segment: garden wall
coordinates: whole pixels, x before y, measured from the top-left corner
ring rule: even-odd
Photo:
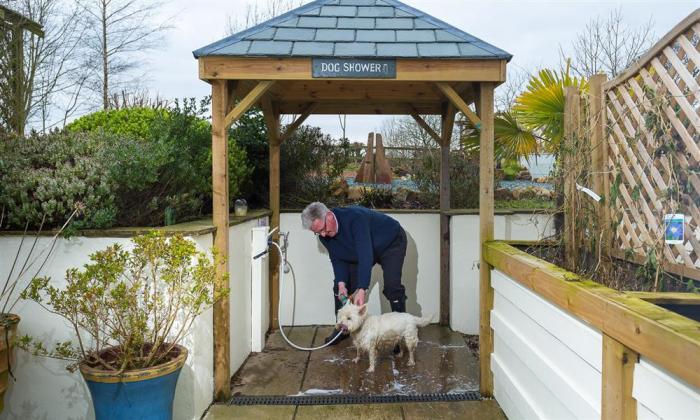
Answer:
[[[491,361],[491,368],[494,374],[494,395],[509,418],[585,418],[600,418],[602,345],[602,333],[556,307],[498,271],[491,274],[494,291],[494,308],[491,313],[491,323],[494,333],[494,350]]]
[[[281,214],[281,231],[290,231],[288,258],[293,270],[284,275],[282,306],[280,315],[283,325],[310,325],[335,323],[332,296],[332,286],[333,274],[326,250],[314,234],[301,228],[300,212],[290,212]],[[436,322],[439,311],[440,298],[439,291],[440,267],[439,212],[389,212],[390,216],[398,220],[406,230],[408,242],[403,274],[403,282],[407,292],[407,311],[417,315],[433,315]],[[478,272],[479,248],[478,241],[479,215],[455,212],[451,216],[451,234],[452,252],[450,260],[451,267],[451,328],[469,334],[478,334],[479,294],[479,279]],[[548,215],[508,212],[496,214],[496,237],[517,240],[533,240],[542,238],[543,233],[551,232]],[[368,303],[370,313],[377,314],[390,311],[388,301],[382,297],[382,269],[376,265],[373,270]]]
[[[5,409],[0,415],[0,419],[64,419],[71,418],[94,419],[88,388],[79,374],[66,371],[66,362],[31,355],[21,350],[15,350],[15,359],[12,370],[17,380],[11,383],[5,398]],[[199,419],[212,401],[213,391],[213,371],[212,310],[208,309],[196,320],[191,331],[183,343],[189,350],[189,357],[179,377],[174,406],[175,419]],[[246,221],[240,220],[230,228],[231,254],[229,261],[231,272],[231,373],[235,372],[250,353],[250,229],[259,224],[267,224],[267,216],[263,215]],[[64,284],[65,271],[71,267],[79,267],[88,262],[91,253],[117,243],[129,247],[130,237],[137,232],[132,229],[116,229],[103,232],[89,232],[89,236],[77,236],[67,239],[59,239],[53,252],[41,275],[49,275],[56,286]],[[14,310],[21,318],[18,331],[20,335],[29,334],[48,343],[72,338],[72,330],[61,318],[46,311],[34,302],[20,301]],[[203,221],[163,228],[169,232],[178,232],[194,240],[200,250],[209,251],[213,244],[213,228],[210,222]],[[20,240],[20,236],[0,236],[0,278],[6,278]],[[50,237],[41,237],[37,248],[41,249],[50,242]],[[25,285],[29,279],[24,279],[19,286]]]
[[[494,267],[491,278],[494,299],[490,319],[494,345],[490,358],[490,368],[493,375],[494,396],[509,418],[612,418],[687,419],[696,418],[700,410],[700,346],[699,323],[639,298],[639,294],[614,291],[516,249],[506,243],[495,241],[484,245],[486,260]],[[688,294],[660,294],[666,300],[688,301],[694,297]]]

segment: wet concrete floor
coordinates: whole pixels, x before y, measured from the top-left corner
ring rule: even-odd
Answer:
[[[365,395],[402,395],[458,392],[478,390],[479,378],[478,358],[469,350],[465,337],[447,328],[433,325],[421,329],[419,333],[420,341],[416,351],[414,368],[407,366],[407,356],[400,358],[393,355],[390,348],[382,352],[374,373],[365,372],[368,366],[367,356],[363,355],[358,365],[352,362],[356,352],[349,338],[334,346],[312,352],[298,351],[287,345],[277,330],[268,337],[264,351],[250,356],[232,379],[232,394],[237,395],[331,395],[342,394]],[[449,402],[297,406],[293,405],[273,405],[233,406],[222,404],[212,404],[204,420],[241,419],[379,419],[494,419],[501,420],[506,418],[495,399],[478,401]],[[294,327],[286,333],[298,345],[309,347],[320,346],[331,331],[331,326]]]
[[[357,364],[351,362],[355,355],[355,350],[350,339],[345,340],[337,345],[312,352],[297,351],[286,344],[277,330],[269,336],[263,352],[251,355],[232,379],[232,393],[243,395],[315,395],[342,394],[365,395],[402,395],[458,392],[478,390],[479,378],[479,367],[477,358],[469,352],[464,336],[445,327],[431,325],[419,330],[420,341],[415,354],[416,365],[412,367],[407,366],[407,354],[400,358],[391,354],[391,349],[386,349],[381,353],[374,373],[367,373],[368,360],[365,354]],[[297,344],[305,347],[322,345],[324,339],[331,331],[331,326],[294,327],[286,334]]]

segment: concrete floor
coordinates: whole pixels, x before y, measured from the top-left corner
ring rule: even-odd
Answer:
[[[262,353],[252,354],[232,380],[233,395],[279,395],[283,396],[343,394],[364,395],[402,395],[457,392],[478,390],[479,360],[470,352],[462,335],[447,328],[432,325],[419,330],[420,341],[415,355],[416,367],[406,366],[407,358],[394,357],[389,348],[382,352],[374,374],[365,373],[368,363],[366,354],[357,365],[350,360],[355,357],[355,350],[350,339],[335,346],[312,352],[297,351],[289,347],[277,331],[268,337],[265,349]],[[205,420],[240,419],[358,419],[423,419],[427,418],[446,419],[506,419],[495,400],[479,401],[378,404],[331,405],[235,406],[214,404],[205,416]],[[330,332],[332,327],[295,327],[286,334],[296,343],[303,346],[319,346]]]

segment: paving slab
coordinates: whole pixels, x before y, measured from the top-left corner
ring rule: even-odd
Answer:
[[[210,407],[203,420],[240,420],[258,419],[275,420],[290,420],[294,418],[296,407],[292,405],[281,406],[266,406],[262,405],[240,406],[234,406],[219,404],[215,404]]]
[[[399,420],[403,419],[401,404],[354,404],[352,405],[329,405],[307,406],[299,406],[296,413],[295,420],[326,420],[330,419],[337,420],[353,419],[374,420]]]
[[[232,395],[295,395],[300,391],[309,356],[308,352],[298,351],[289,347],[277,331],[269,336],[264,351],[260,353],[252,353],[232,379]],[[295,327],[288,333],[288,337],[297,344],[304,346],[310,345],[316,332],[316,327]]]
[[[485,400],[481,401],[444,402],[422,403],[408,403],[402,404],[403,412],[405,420],[442,419],[477,420],[507,420],[507,418],[495,400]]]

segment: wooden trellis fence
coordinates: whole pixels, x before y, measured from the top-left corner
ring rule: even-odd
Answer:
[[[600,170],[606,177],[599,187],[604,189],[604,195],[613,201],[612,214],[600,216],[611,218],[614,229],[609,242],[611,255],[640,262],[647,260],[651,252],[656,252],[666,271],[700,280],[700,8],[670,32],[632,67],[615,79],[602,84],[600,92],[603,96],[604,146],[599,155],[600,163],[593,162],[593,171]],[[681,213],[686,217],[685,236],[682,244],[664,244],[664,214]],[[596,84],[591,83],[591,97],[595,97]],[[591,112],[593,122],[595,112]]]

